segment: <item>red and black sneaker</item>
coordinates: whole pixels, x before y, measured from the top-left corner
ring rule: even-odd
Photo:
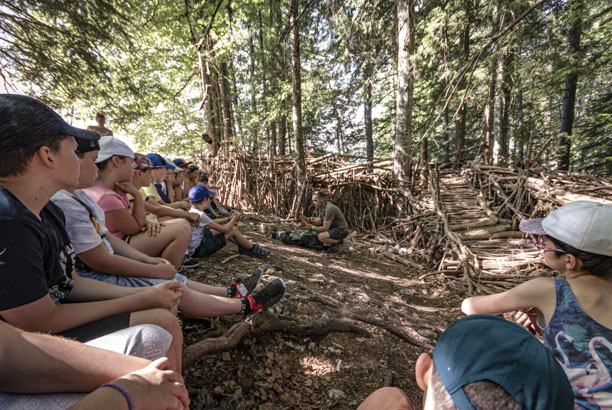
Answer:
[[[259,283],[263,273],[263,270],[260,268],[256,268],[252,275],[244,279],[240,279],[230,285],[228,289],[228,297],[233,298],[238,298],[242,299],[251,295]]]
[[[242,313],[245,314],[256,313],[268,309],[279,301],[284,295],[286,288],[284,281],[282,279],[278,278],[269,283],[264,289],[254,294],[243,299]]]

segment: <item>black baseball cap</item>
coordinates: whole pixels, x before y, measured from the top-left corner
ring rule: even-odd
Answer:
[[[7,153],[30,145],[50,137],[73,136],[81,146],[81,140],[96,141],[101,137],[96,132],[78,128],[69,125],[53,110],[49,106],[34,98],[28,96],[15,94],[0,94],[0,153]]]

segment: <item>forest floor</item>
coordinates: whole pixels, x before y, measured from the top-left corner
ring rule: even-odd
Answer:
[[[276,276],[284,279],[287,287],[286,295],[271,311],[280,319],[290,317],[305,322],[338,318],[354,324],[352,333],[333,331],[321,336],[300,335],[297,331],[282,331],[246,336],[233,349],[207,354],[185,367],[184,374],[192,402],[192,409],[274,409],[295,408],[306,409],[355,409],[373,390],[391,384],[404,390],[417,406],[421,401],[421,394],[414,377],[415,362],[420,353],[429,352],[444,329],[452,322],[462,316],[459,307],[466,290],[462,281],[450,280],[441,274],[419,279],[425,272],[412,271],[407,267],[368,251],[363,241],[349,240],[341,253],[327,253],[286,245],[258,232],[258,217],[245,217],[238,228],[254,241],[271,250],[271,255],[263,261],[242,255],[221,265],[223,260],[236,253],[236,246],[231,243],[212,257],[201,259],[200,267],[186,271],[187,276],[200,282],[224,286],[239,277],[246,277],[259,265],[266,271],[262,280],[264,284]],[[203,339],[223,335],[233,325],[245,320],[240,314],[207,320],[183,319],[185,348]],[[278,227],[282,230],[292,230],[290,225]],[[408,343],[413,339],[419,346]]]

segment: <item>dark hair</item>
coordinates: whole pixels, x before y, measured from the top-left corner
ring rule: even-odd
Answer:
[[[99,117],[104,118],[105,118],[105,115],[101,113],[97,113],[95,118],[101,118]]]
[[[209,180],[208,174],[206,173],[202,173],[202,174],[199,179],[200,179],[200,182],[208,182]]]
[[[480,409],[485,410],[501,409],[510,410],[519,410],[521,405],[501,386],[496,383],[486,380],[466,384],[462,389],[474,406]],[[433,366],[428,390],[431,389],[431,397],[434,403],[429,403],[437,409],[446,410],[453,410],[457,409],[450,395],[445,388],[434,365]]]
[[[105,169],[108,164],[113,157],[117,157],[123,160],[130,157],[119,155],[112,155],[112,156],[104,160],[105,161],[97,162],[96,165],[100,171],[101,170]]]
[[[194,164],[190,165],[189,165],[186,171],[187,174],[193,173],[195,171],[199,170],[199,167],[196,165],[192,165]]]
[[[69,136],[59,137],[56,135],[51,135],[28,146],[9,151],[9,152],[0,154],[0,177],[16,176],[24,173],[35,154],[41,147],[46,146],[54,153],[60,150],[61,141],[67,138],[73,138]]]
[[[555,246],[564,251],[563,253],[561,252],[555,251],[555,256],[561,256],[564,254],[571,254],[582,262],[582,269],[592,275],[603,277],[612,275],[612,257],[579,250],[549,235],[547,237],[553,242]]]

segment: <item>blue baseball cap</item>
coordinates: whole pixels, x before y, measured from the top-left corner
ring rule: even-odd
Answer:
[[[433,351],[433,359],[436,369],[445,388],[452,398],[459,410],[476,409],[463,390],[462,386],[479,381],[491,381],[503,387],[520,405],[522,409],[535,409],[539,410],[552,409],[561,410],[574,408],[574,397],[571,386],[562,367],[549,350],[537,339],[519,325],[497,316],[487,315],[472,315],[452,323],[441,336]]]
[[[165,161],[164,166],[169,169],[171,170],[175,170],[176,168],[175,164],[174,163],[170,161],[166,158],[160,155],[161,158]]]
[[[165,166],[165,160],[161,156],[157,154],[152,153],[146,155],[149,159],[153,165],[152,167],[153,169],[157,168],[161,168]]]
[[[199,202],[206,198],[207,197],[214,195],[216,192],[207,188],[203,185],[199,184],[194,186],[189,190],[189,198],[191,202]]]

